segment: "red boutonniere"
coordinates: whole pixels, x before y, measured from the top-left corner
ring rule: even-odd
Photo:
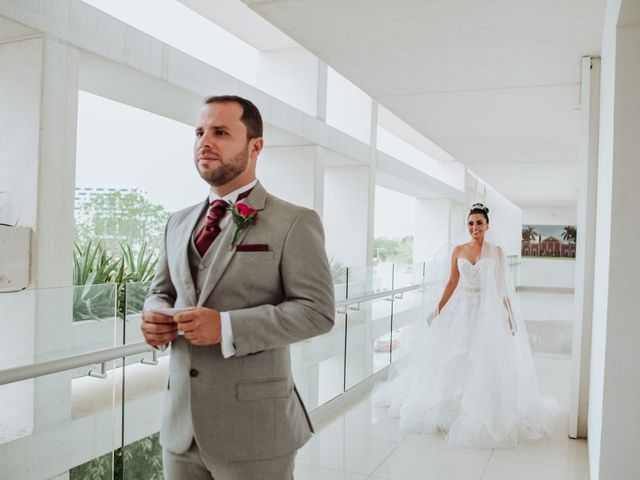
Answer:
[[[233,235],[230,247],[232,251],[236,244],[237,238],[240,232],[256,222],[259,215],[259,212],[246,204],[242,203],[232,203],[229,207],[235,227],[235,231]]]

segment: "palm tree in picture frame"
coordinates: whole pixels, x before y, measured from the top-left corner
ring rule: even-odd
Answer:
[[[568,243],[576,243],[577,236],[576,233],[576,227],[572,225],[568,225],[570,226],[565,226],[563,230],[562,237],[563,240]]]

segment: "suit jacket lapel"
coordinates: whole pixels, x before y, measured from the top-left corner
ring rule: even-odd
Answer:
[[[186,305],[190,306],[195,305],[197,300],[195,284],[191,272],[189,259],[190,249],[193,233],[201,216],[208,206],[208,202],[204,202],[203,204],[194,206],[185,219],[184,227],[180,233],[181,237],[178,243],[178,245],[181,250],[180,259],[178,264],[180,275],[183,281],[187,295],[187,300]]]
[[[211,267],[210,267],[198,300],[198,306],[202,306],[211,294],[223,275],[236,252],[236,248],[230,249],[231,242],[236,226],[231,220],[225,229],[221,232],[219,237],[211,248],[217,248],[213,255]],[[258,182],[244,202],[256,210],[260,212],[264,210],[266,202],[267,193],[259,182]],[[250,226],[240,232],[236,240],[236,244],[240,244],[248,232],[252,227]],[[258,216],[257,223],[260,219]]]

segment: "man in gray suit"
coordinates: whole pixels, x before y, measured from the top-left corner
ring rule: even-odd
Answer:
[[[295,453],[309,438],[314,429],[292,379],[289,344],[330,331],[334,321],[333,284],[325,252],[322,224],[315,211],[290,204],[267,193],[256,178],[256,160],[263,147],[262,122],[258,109],[249,101],[233,95],[206,99],[195,134],[194,160],[201,177],[210,185],[209,200],[173,214],[167,223],[164,244],[142,318],[142,330],[148,344],[161,348],[171,342],[171,361],[160,438],[163,449],[164,472],[167,480],[200,479],[231,480],[292,480]]]

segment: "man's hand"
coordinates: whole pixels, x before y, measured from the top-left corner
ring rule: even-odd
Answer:
[[[184,332],[184,336],[193,344],[202,346],[218,344],[221,342],[221,322],[220,313],[216,310],[203,307],[196,307],[194,309],[179,313],[172,318],[177,324],[179,330]]]
[[[143,312],[142,317],[141,329],[145,338],[146,343],[153,346],[159,346],[167,344],[174,340],[178,335],[178,328],[173,318],[169,316],[150,312]]]

